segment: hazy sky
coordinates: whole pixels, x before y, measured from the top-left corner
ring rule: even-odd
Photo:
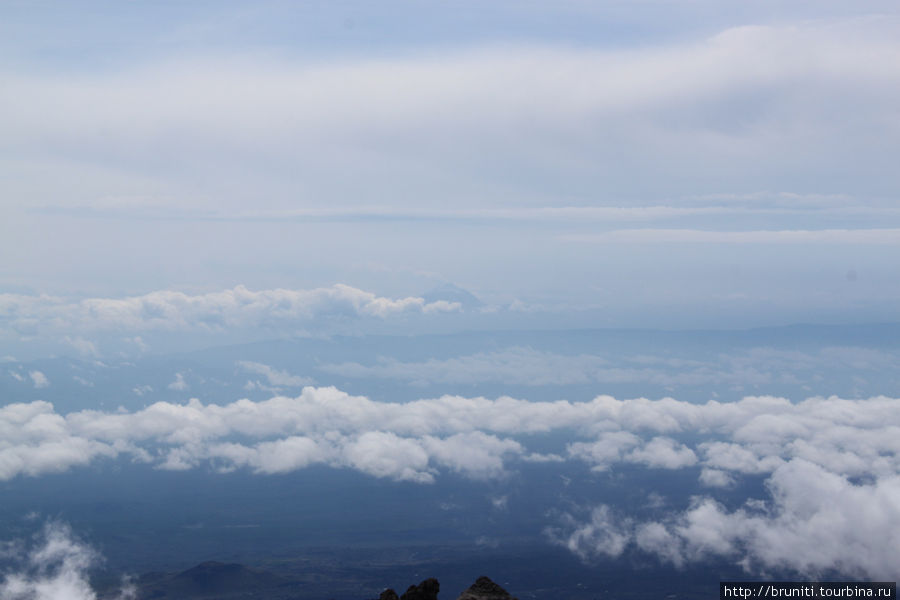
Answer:
[[[6,2],[0,10],[0,291],[31,297],[46,293],[70,299],[138,297],[161,289],[202,295],[245,286],[251,290],[312,290],[341,284],[391,299],[415,297],[443,283],[459,284],[492,306],[556,312],[586,309],[585,325],[741,326],[802,321],[858,322],[900,319],[900,208],[895,197],[900,177],[900,10],[895,2],[571,2],[556,2],[106,2]]]
[[[325,466],[425,486],[451,474],[489,483],[535,464],[599,474],[625,466],[680,473],[693,498],[648,520],[598,494],[530,531],[587,559],[625,556],[632,548],[676,567],[712,558],[740,561],[751,573],[786,567],[803,574],[834,571],[849,577],[896,579],[900,488],[897,327],[900,305],[900,7],[896,1],[532,0],[43,2],[7,0],[0,8],[0,397],[0,482],[132,460],[162,470],[216,469],[272,475]],[[733,334],[583,331],[587,327],[740,328],[800,323],[877,324],[866,327],[799,327]],[[767,496],[729,505],[719,501],[754,477]],[[498,334],[485,329],[567,329],[557,337]],[[221,346],[297,334],[302,342]],[[544,449],[536,435],[557,436],[558,448]],[[156,356],[210,346],[209,354]],[[395,338],[329,335],[391,333]],[[785,391],[822,397],[774,397]],[[404,337],[425,331],[455,335]]]

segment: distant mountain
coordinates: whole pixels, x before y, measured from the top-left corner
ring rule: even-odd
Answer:
[[[248,568],[239,564],[208,561],[174,575],[157,573],[146,574],[137,581],[138,597],[143,600],[158,599],[162,600],[220,598],[242,598],[293,586],[292,582],[268,572]],[[270,597],[278,597],[274,594],[266,594]]]
[[[466,310],[483,307],[484,303],[476,296],[465,289],[450,283],[446,283],[425,292],[422,296],[426,303],[432,303],[438,301],[457,302]]]
[[[312,592],[304,581],[290,577],[282,577],[266,571],[249,568],[239,564],[208,561],[178,573],[149,573],[141,576],[135,581],[138,600],[236,600],[265,598],[269,600],[295,600],[301,598],[320,597],[322,591]],[[416,585],[410,585],[402,595],[391,589],[385,589],[376,600],[439,600],[440,584],[436,578],[428,578]],[[487,577],[481,576],[467,589],[457,596],[457,600],[516,600],[507,591]],[[108,599],[119,597],[111,587],[106,593],[100,593],[99,598]]]

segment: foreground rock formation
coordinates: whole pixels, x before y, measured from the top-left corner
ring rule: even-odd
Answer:
[[[484,575],[477,579],[475,583],[462,593],[457,600],[518,600],[511,596],[506,590]]]
[[[504,589],[486,576],[480,576],[475,583],[462,593],[456,600],[517,600]],[[392,589],[388,589],[381,593],[379,600],[438,600],[438,594],[440,587],[438,580],[430,577],[417,585],[411,585],[401,597]]]
[[[437,600],[437,596],[440,588],[438,580],[434,578],[429,578],[420,583],[418,586],[414,585],[410,586],[404,594],[398,597],[397,593],[392,589],[387,589],[380,595],[379,600]]]

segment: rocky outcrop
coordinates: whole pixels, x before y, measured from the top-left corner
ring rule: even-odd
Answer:
[[[457,600],[518,600],[510,595],[507,591],[487,577],[483,575],[477,579],[475,583],[462,593]]]
[[[434,578],[429,578],[416,585],[411,585],[403,595],[398,597],[397,593],[392,589],[388,589],[381,593],[378,600],[438,600],[438,594],[440,587],[438,580]]]
[[[487,577],[482,576],[456,599],[459,600],[519,600],[510,595],[507,591]],[[379,600],[438,600],[438,594],[440,587],[437,579],[430,578],[417,585],[410,586],[401,597],[392,589],[388,589],[381,593]]]
[[[404,594],[400,598],[400,600],[436,600],[440,587],[438,580],[434,578],[429,578],[417,585],[410,586]]]

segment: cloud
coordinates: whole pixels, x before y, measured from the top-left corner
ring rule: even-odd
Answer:
[[[702,484],[709,487],[718,487],[723,488],[730,487],[734,482],[734,477],[727,472],[716,469],[708,468],[704,468],[701,472],[699,479]]]
[[[699,179],[709,180],[710,166],[729,166],[718,171],[716,180],[737,180],[743,190],[749,171],[766,185],[778,183],[785,164],[808,174],[846,163],[858,152],[871,152],[871,161],[858,160],[854,173],[867,170],[888,183],[895,176],[879,171],[878,155],[895,149],[893,108],[898,99],[896,20],[889,16],[777,25],[732,27],[705,38],[620,49],[531,44],[471,47],[415,56],[329,59],[319,62],[255,56],[195,57],[146,62],[135,68],[76,73],[34,69],[3,73],[9,100],[3,115],[4,148],[27,160],[64,162],[77,157],[110,179],[129,168],[142,172],[151,163],[157,173],[179,181],[179,164],[194,172],[241,164],[241,181],[229,180],[233,198],[258,183],[278,193],[255,195],[274,215],[291,208],[285,197],[295,198],[297,168],[304,177],[303,198],[318,199],[318,205],[303,210],[340,214],[348,198],[358,199],[363,190],[396,188],[396,177],[405,175],[404,197],[421,198],[427,190],[437,199],[507,195],[507,189],[535,195],[534,187],[557,190],[560,176],[571,175],[573,195],[582,196],[597,176],[616,180],[622,188],[652,168],[661,193],[674,182],[694,189]],[[189,204],[193,213],[203,215],[230,199],[217,196],[215,202],[176,197],[169,205]],[[473,149],[504,158],[487,170],[483,160],[473,160]],[[134,199],[105,199],[101,204],[119,210],[133,209]],[[343,185],[334,185],[335,172],[353,173]]]
[[[677,566],[716,557],[731,560],[754,572],[786,568],[811,576],[833,570],[852,577],[890,578],[899,574],[889,552],[900,540],[900,399],[877,397],[861,400],[816,397],[797,402],[769,396],[748,397],[736,402],[695,404],[670,398],[618,400],[604,395],[587,402],[530,402],[507,397],[493,399],[450,396],[406,402],[378,402],[331,388],[304,388],[297,397],[278,396],[262,401],[239,400],[226,405],[204,404],[194,398],[185,404],[158,402],[136,412],[79,411],[60,416],[47,401],[0,406],[0,479],[51,473],[118,457],[176,470],[207,468],[225,472],[243,468],[261,474],[285,473],[315,465],[352,469],[376,477],[427,484],[449,471],[474,479],[502,479],[516,462],[534,460],[529,434],[559,432],[569,441],[563,454],[538,455],[549,465],[564,460],[582,462],[599,471],[624,467],[689,471],[705,491],[685,510],[658,508],[654,520],[638,520],[611,507],[594,507],[587,520],[563,513],[548,535],[585,559],[619,556],[629,551],[647,552]],[[716,490],[731,487],[747,475],[765,479],[769,498],[728,509],[715,497]]]
[[[631,521],[627,519],[614,518],[610,506],[600,505],[591,510],[590,520],[583,522],[578,522],[570,515],[566,514],[562,516],[563,525],[561,529],[548,529],[546,533],[556,542],[562,545],[575,554],[586,560],[599,554],[611,558],[618,558],[625,550],[631,541]],[[568,530],[564,537],[559,534],[561,530]]]
[[[701,217],[747,217],[756,215],[774,217],[800,215],[894,217],[900,216],[900,209],[846,196],[828,196],[781,193],[759,193],[742,195],[708,195],[701,198],[682,197],[671,204],[610,205],[590,206],[521,206],[498,208],[443,208],[384,206],[359,206],[226,211],[214,210],[200,214],[159,203],[111,205],[103,199],[66,211],[73,216],[128,219],[169,218],[191,221],[224,221],[247,222],[261,221],[332,222],[382,222],[387,221],[410,222],[466,222],[471,221],[517,223],[541,222],[578,223],[592,220],[598,223],[656,221]],[[35,212],[55,214],[61,210],[47,207]],[[835,197],[843,203],[834,206]],[[610,232],[622,236],[624,232]]]
[[[257,403],[246,399],[223,405],[204,404],[194,398],[186,404],[158,402],[136,412],[79,411],[62,416],[48,403],[13,404],[0,408],[1,455],[25,457],[52,456],[52,448],[81,448],[67,455],[72,464],[83,464],[100,456],[113,456],[142,446],[151,456],[190,455],[182,464],[198,464],[212,457],[223,458],[209,450],[214,445],[237,440],[258,455],[268,448],[257,444],[298,436],[312,439],[328,461],[358,463],[348,458],[351,445],[381,440],[389,446],[396,441],[385,433],[415,442],[434,464],[470,473],[499,473],[501,456],[528,457],[527,447],[509,437],[566,430],[576,439],[567,445],[567,456],[603,470],[620,463],[640,464],[650,468],[678,469],[697,466],[737,476],[744,474],[770,474],[790,459],[803,459],[846,477],[888,476],[900,471],[900,444],[894,434],[900,429],[899,400],[879,396],[866,400],[813,398],[797,403],[775,397],[748,397],[738,402],[694,404],[669,398],[620,400],[602,395],[589,402],[532,402],[506,397],[492,399],[446,396],[403,403],[378,402],[331,388],[306,388],[296,397],[277,396]],[[68,462],[39,461],[7,461],[4,479],[22,472],[68,469]],[[260,468],[261,462],[243,458],[239,463]],[[412,460],[417,473],[422,465]]]
[[[66,524],[49,521],[30,545],[18,544],[11,545],[21,551],[5,557],[18,563],[16,569],[5,572],[0,587],[0,598],[7,600],[96,600],[97,595],[90,585],[89,571],[101,561],[101,557],[89,546],[78,539]],[[116,598],[123,600],[134,598],[136,589],[126,579]]]
[[[190,388],[189,384],[185,381],[183,373],[179,372],[175,375],[175,380],[169,384],[168,384],[167,388],[174,391],[184,391]],[[139,393],[138,395],[144,395]]]
[[[124,298],[90,298],[77,301],[43,295],[35,296],[0,293],[0,321],[13,331],[34,333],[64,331],[119,331],[126,332],[160,330],[167,331],[222,331],[237,327],[259,327],[271,329],[307,324],[314,319],[371,317],[381,319],[404,313],[438,313],[459,310],[459,304],[442,301],[428,303],[417,297],[391,299],[341,284],[310,290],[279,289],[252,291],[242,286],[220,292],[192,295],[175,291],[155,291],[144,295]],[[84,350],[97,350],[90,343],[78,338],[68,338],[70,343]]]
[[[596,234],[573,234],[562,237],[569,241],[613,244],[632,243],[640,244],[655,243],[749,244],[845,244],[868,245],[900,245],[900,229],[893,228],[840,229],[802,230],[780,230],[720,231],[685,229],[646,229],[615,230]]]
[[[29,375],[32,380],[33,384],[36,389],[44,388],[48,387],[50,383],[48,379],[41,371],[37,370],[29,371]]]
[[[649,467],[676,469],[695,465],[698,461],[694,452],[689,448],[667,437],[655,437],[641,447],[632,451],[627,455],[626,460],[647,465]]]
[[[263,389],[275,392],[279,392],[281,387],[289,387],[298,388],[314,384],[313,378],[292,375],[285,371],[278,370],[261,363],[249,361],[238,361],[237,365],[243,369],[263,376],[268,382],[269,386],[264,386],[255,381],[248,382],[247,389]]]
[[[665,520],[638,522],[614,513],[610,507],[602,505],[595,508],[589,520],[581,522],[566,514],[560,527],[547,530],[551,538],[587,560],[600,555],[619,556],[630,547],[652,554],[678,567],[712,558],[733,560],[751,572],[775,572],[787,568],[812,579],[834,571],[859,579],[890,580],[897,576],[898,568],[892,550],[900,540],[896,524],[900,518],[900,475],[884,477],[867,484],[851,483],[848,479],[802,459],[794,459],[779,466],[768,481],[771,497],[767,502],[749,501],[742,507],[730,511],[710,497],[696,497],[688,510],[666,516]]]

